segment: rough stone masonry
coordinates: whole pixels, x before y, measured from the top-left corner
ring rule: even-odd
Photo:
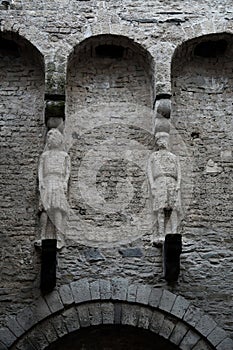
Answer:
[[[0,10],[0,134],[1,138],[0,167],[0,231],[1,237],[0,254],[0,323],[4,328],[7,317],[15,315],[40,297],[40,251],[35,249],[34,242],[40,237],[39,216],[39,197],[37,173],[39,156],[43,152],[48,119],[45,115],[49,102],[65,104],[65,113],[59,116],[65,119],[65,132],[68,152],[71,158],[71,176],[68,193],[71,212],[65,247],[58,252],[57,289],[86,277],[91,284],[96,278],[109,280],[119,277],[133,284],[142,284],[166,290],[183,297],[215,320],[218,326],[224,329],[229,338],[233,333],[233,301],[232,294],[233,272],[232,237],[233,209],[232,205],[233,133],[232,111],[233,83],[233,13],[231,1],[183,1],[135,0],[103,1],[89,0],[51,1],[16,0],[2,3]],[[147,160],[155,147],[153,130],[157,98],[171,98],[172,105],[171,122],[171,149],[180,159],[182,171],[182,193],[185,210],[179,230],[183,238],[183,251],[181,257],[181,273],[177,283],[169,286],[163,278],[162,250],[151,243],[151,215],[146,174]]]

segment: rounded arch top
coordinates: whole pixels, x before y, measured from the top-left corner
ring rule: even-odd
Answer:
[[[120,278],[109,280],[89,280],[85,278],[60,287],[51,293],[40,298],[30,306],[22,310],[13,318],[8,318],[5,328],[0,329],[0,340],[5,348],[14,349],[24,349],[25,344],[29,344],[36,340],[43,339],[40,343],[40,349],[45,349],[51,343],[55,341],[60,337],[84,327],[105,324],[122,324],[147,329],[167,339],[177,346],[186,345],[186,349],[228,350],[232,347],[233,343],[224,330],[217,326],[214,320],[199,309],[190,304],[188,300],[167,290],[140,284],[130,284],[127,280]]]
[[[4,18],[4,21],[2,21],[0,34],[3,35],[5,34],[10,35],[15,39],[19,38],[24,41],[31,45],[37,52],[41,57],[44,61],[44,51],[42,45],[41,47],[41,43],[45,43],[49,40],[47,34],[38,29],[37,27],[31,24],[29,28],[21,23],[15,22],[15,19],[8,18]]]

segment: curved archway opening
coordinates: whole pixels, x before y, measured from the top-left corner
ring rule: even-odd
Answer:
[[[154,350],[156,347],[156,350],[176,350],[180,349],[165,339],[147,330],[139,329],[131,326],[113,325],[103,325],[101,326],[95,326],[86,328],[70,334],[57,341],[45,349],[48,350],[105,350],[126,350],[124,349],[133,350]]]

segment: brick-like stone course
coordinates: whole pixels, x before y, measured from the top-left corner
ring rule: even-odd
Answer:
[[[15,0],[8,10],[1,9],[1,37],[19,45],[12,50],[0,48],[1,99],[0,104],[1,169],[0,184],[1,199],[0,222],[1,240],[0,325],[9,329],[1,336],[6,342],[11,341],[54,312],[60,313],[73,304],[83,303],[88,300],[126,300],[133,303],[137,301],[173,315],[195,328],[217,348],[229,350],[230,340],[226,340],[232,333],[232,216],[232,88],[232,6],[231,1],[153,1],[102,1],[27,1]],[[170,287],[163,278],[161,249],[151,246],[151,232],[146,228],[138,238],[136,226],[130,226],[124,231],[124,222],[132,220],[132,214],[148,205],[145,175],[146,156],[142,152],[133,166],[121,160],[103,164],[96,177],[97,192],[109,203],[115,200],[117,184],[126,190],[130,181],[136,194],[129,206],[126,216],[108,217],[88,207],[80,194],[75,202],[74,190],[79,186],[78,178],[80,163],[89,150],[113,139],[123,144],[128,156],[131,151],[145,147],[149,154],[154,149],[152,107],[156,93],[172,94],[172,107],[171,123],[174,128],[171,145],[173,152],[180,155],[183,178],[183,200],[186,212],[182,226],[183,246],[179,283]],[[120,242],[108,247],[98,246],[102,260],[93,261],[85,255],[88,243],[85,239],[86,231],[77,225],[84,244],[71,239],[67,240],[66,248],[58,253],[57,291],[43,298],[36,311],[34,303],[40,295],[40,252],[35,250],[34,242],[39,236],[37,173],[38,159],[44,147],[45,128],[44,117],[44,91],[49,94],[66,94],[66,128],[76,132],[76,138],[70,152],[72,160],[72,175],[69,200],[83,222],[91,224],[89,245],[98,242],[97,229],[108,231],[113,240],[116,230],[122,231]],[[212,33],[212,40],[222,39],[228,41],[227,52],[217,57],[201,57],[195,54],[195,46]],[[96,53],[96,47],[105,43],[124,46],[124,57],[104,62]],[[160,331],[160,322],[164,315],[155,312],[152,317],[160,319],[159,323],[152,322],[149,327]],[[24,350],[35,347],[24,339],[18,347]],[[113,128],[113,119],[120,116],[117,127]],[[178,339],[175,327],[169,337]],[[122,288],[115,282],[119,277],[122,281]],[[183,348],[190,340],[184,338]],[[7,347],[0,337],[1,347]],[[189,303],[198,307],[194,311]],[[104,320],[109,318],[104,310]],[[121,306],[122,318],[125,311]],[[193,346],[196,350],[200,341]],[[101,281],[95,281],[97,275]]]

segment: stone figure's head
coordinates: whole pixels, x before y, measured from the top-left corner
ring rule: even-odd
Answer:
[[[155,135],[155,137],[156,143],[159,149],[168,149],[169,143],[169,134],[166,132],[157,132]]]
[[[54,149],[61,148],[63,145],[64,140],[63,136],[59,130],[54,128],[50,130],[49,130],[47,134],[47,147],[50,149]]]

